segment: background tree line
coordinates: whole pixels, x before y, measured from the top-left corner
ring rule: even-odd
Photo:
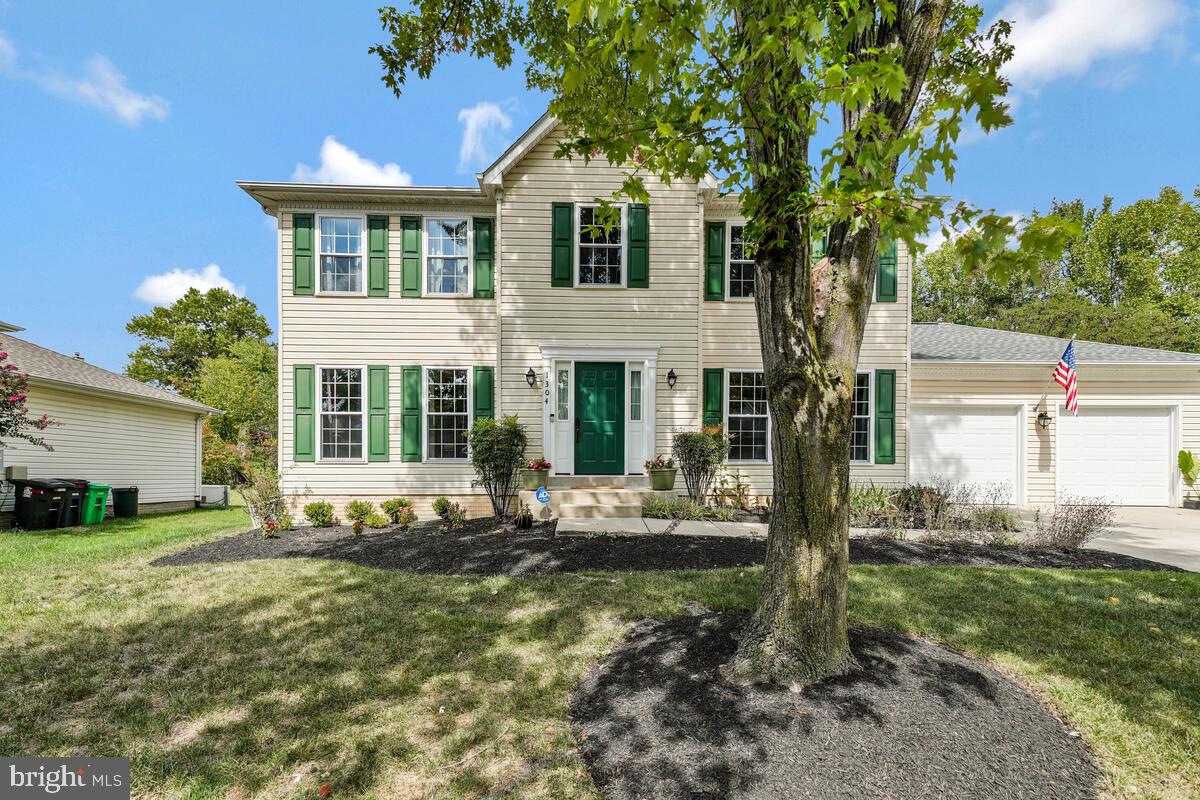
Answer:
[[[1200,353],[1200,188],[1188,199],[1176,188],[1166,187],[1156,196],[1117,209],[1109,197],[1099,207],[1088,208],[1081,199],[1052,203],[1048,215],[1075,222],[1078,232],[1070,236],[1061,258],[1041,262],[1036,273],[1017,272],[1001,279],[991,277],[988,270],[966,270],[952,241],[920,256],[914,275],[914,322],[940,321],[1063,337],[1075,335],[1084,340]]]
[[[125,372],[133,378],[171,390],[221,410],[224,414],[207,419],[203,436],[203,479],[205,483],[244,484],[252,470],[275,470],[278,429],[276,347],[267,340],[273,332],[253,302],[218,287],[202,293],[194,287],[172,305],[155,307],[149,314],[134,316],[125,328],[142,342],[132,354]]]

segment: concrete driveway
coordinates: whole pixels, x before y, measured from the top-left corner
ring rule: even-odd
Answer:
[[[1088,547],[1106,550],[1145,559],[1174,565],[1192,571],[1200,572],[1200,511],[1175,508],[1124,507],[1116,509],[1117,527],[1104,536],[1089,543]]]

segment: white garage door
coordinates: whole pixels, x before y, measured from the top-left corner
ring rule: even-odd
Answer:
[[[1173,464],[1175,453],[1172,447],[1172,410],[1167,408],[1088,407],[1081,403],[1077,418],[1060,408],[1057,420],[1057,490],[1060,495],[1099,497],[1120,505],[1165,506],[1171,503],[1170,483],[1174,475]]]
[[[942,479],[958,484],[989,485],[1006,484],[1011,488],[1010,503],[1020,502],[1019,482],[1020,470],[1019,408],[1014,406],[947,405],[914,407],[910,415],[910,481],[914,483]]]

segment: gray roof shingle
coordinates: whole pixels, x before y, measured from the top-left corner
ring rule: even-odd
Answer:
[[[215,409],[171,392],[151,386],[128,377],[89,364],[85,361],[53,351],[7,333],[0,333],[0,350],[9,352],[10,357],[8,362],[14,364],[34,381],[41,379],[75,386],[85,390],[89,389],[107,393],[114,393],[162,403],[167,403],[200,413],[220,413]]]
[[[912,334],[912,360],[927,362],[945,361],[950,362],[1057,363],[1067,344],[1067,339],[1017,332],[946,323],[914,323]],[[1124,363],[1135,364],[1200,363],[1200,354],[1101,343],[1077,340],[1075,344],[1077,360],[1081,363]]]

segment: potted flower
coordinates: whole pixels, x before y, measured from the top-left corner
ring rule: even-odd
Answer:
[[[651,490],[673,490],[677,471],[673,458],[667,458],[660,454],[653,459],[645,461],[644,465],[650,480]]]
[[[545,479],[552,465],[543,458],[540,458],[529,461],[521,471],[522,485],[524,489],[533,490],[545,485]]]

